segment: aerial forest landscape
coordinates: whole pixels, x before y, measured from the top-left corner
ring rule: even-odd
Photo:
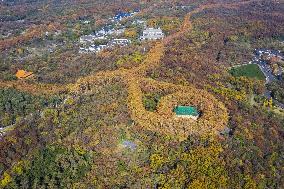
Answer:
[[[9,0],[0,0],[0,189],[160,189],[284,189],[284,0],[278,0]]]

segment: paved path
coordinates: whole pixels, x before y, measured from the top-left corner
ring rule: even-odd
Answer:
[[[254,58],[252,62],[251,60],[249,63],[232,66],[233,67],[238,67],[251,64],[255,64],[258,65],[261,70],[265,76],[266,77],[266,81],[265,84],[268,84],[274,81],[276,81],[278,80],[276,76],[272,74],[272,70],[271,69],[266,61],[260,59],[262,58],[260,56],[257,52]],[[284,109],[284,104],[272,98],[271,93],[272,92],[267,89],[266,89],[263,95],[268,99],[273,99],[273,104],[278,107],[282,109]],[[273,51],[273,53],[281,58],[283,58],[282,54],[281,53],[277,51]]]
[[[259,55],[256,55],[255,60],[251,63],[257,64],[265,76],[266,78],[266,84],[268,84],[274,81],[276,81],[278,80],[276,76],[272,74],[272,71],[268,64],[265,61],[261,60]],[[273,104],[276,106],[281,107],[279,108],[284,109],[284,104],[283,104],[276,100],[272,98],[271,93],[272,92],[267,89],[266,89],[263,95],[268,99],[273,99]]]
[[[266,84],[270,83],[278,79],[273,75],[269,66],[265,61],[256,61],[252,63],[257,64],[265,76],[266,78]]]

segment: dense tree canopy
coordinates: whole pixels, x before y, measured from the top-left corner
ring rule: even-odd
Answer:
[[[216,0],[212,1],[193,1],[189,0],[177,1],[91,1],[87,0],[71,1],[4,1],[0,3],[0,18],[3,22],[0,32],[0,126],[0,188],[165,188],[283,188],[283,140],[284,110],[271,104],[265,96],[266,88],[271,91],[272,99],[283,102],[283,83],[281,79],[266,86],[264,80],[251,77],[254,73],[242,70],[236,74],[230,72],[232,66],[246,63],[252,59],[255,48],[268,48],[283,51],[283,23],[284,19],[283,2],[258,0],[242,1]],[[116,13],[129,10],[142,9],[132,18],[121,20],[126,27],[126,32],[120,36],[130,38],[134,41],[129,46],[109,48],[96,54],[78,54],[78,38],[100,28]],[[161,27],[166,34],[165,39],[158,41],[141,41],[137,39],[141,33],[143,26],[131,25],[137,20],[144,21],[150,27]],[[178,118],[172,110],[179,105],[195,106],[200,112],[200,116],[197,120]],[[36,74],[33,79],[16,80],[15,74],[18,69],[28,70]]]

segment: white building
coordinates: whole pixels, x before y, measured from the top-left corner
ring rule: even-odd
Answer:
[[[163,39],[165,35],[164,35],[163,31],[159,28],[158,29],[152,28],[148,28],[143,31],[143,35],[141,36],[140,37],[141,40],[154,40]]]
[[[107,48],[107,45],[99,45],[98,47],[97,45],[96,52],[97,52],[101,51]]]
[[[88,20],[83,21],[84,24],[89,24],[91,22]]]
[[[86,48],[80,47],[79,52],[80,54],[87,53],[88,53],[89,50]]]
[[[92,43],[94,40],[94,36],[90,35],[84,35],[86,36],[81,36],[80,39],[80,43]]]
[[[80,39],[80,43],[83,44],[92,43],[96,40],[103,40],[107,38],[105,36],[101,36],[97,35],[99,36],[93,35],[84,35],[86,36],[81,36]]]
[[[96,32],[97,37],[98,36],[102,36],[107,34],[106,33],[105,29],[102,29]]]
[[[114,39],[111,41],[111,45],[119,45],[124,46],[130,43],[131,43],[131,41],[127,39]]]
[[[146,28],[146,21],[142,20],[134,20],[132,23],[132,25],[144,25]]]
[[[124,27],[123,29],[119,29],[117,30],[113,29],[109,30],[104,34],[106,35],[119,35],[124,33],[125,31]]]

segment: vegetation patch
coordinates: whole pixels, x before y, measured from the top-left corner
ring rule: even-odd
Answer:
[[[253,64],[248,64],[250,65],[245,65],[237,67],[233,67],[229,72],[231,74],[236,77],[242,77],[242,76],[251,78],[255,78],[259,80],[265,80],[265,76],[261,70],[258,66],[259,65]]]
[[[149,93],[143,96],[143,104],[146,110],[149,111],[153,112],[157,110],[157,106],[161,98],[161,95],[154,93]]]
[[[72,183],[74,183],[84,177],[91,167],[91,163],[90,155],[86,153],[82,154],[75,149],[68,149],[63,147],[55,146],[50,146],[38,152],[37,156],[23,167],[18,167],[13,170],[21,170],[19,171],[14,171],[15,176],[13,185],[16,186],[26,188],[51,188],[55,187],[66,188],[70,188]]]
[[[117,66],[121,67],[130,68],[130,67],[139,65],[144,59],[144,55],[137,51],[132,54],[128,55],[127,55],[120,57],[116,63]]]
[[[268,88],[271,92],[272,97],[282,103],[284,103],[284,85],[283,81],[275,81],[271,83],[268,86]]]
[[[26,92],[22,92],[14,89],[9,88],[7,89],[0,89],[0,127],[7,126],[12,124],[15,123],[16,119],[21,116],[25,116],[36,111],[48,106],[53,105],[60,104],[61,100],[59,96],[46,97],[48,96],[35,96],[30,94]]]

